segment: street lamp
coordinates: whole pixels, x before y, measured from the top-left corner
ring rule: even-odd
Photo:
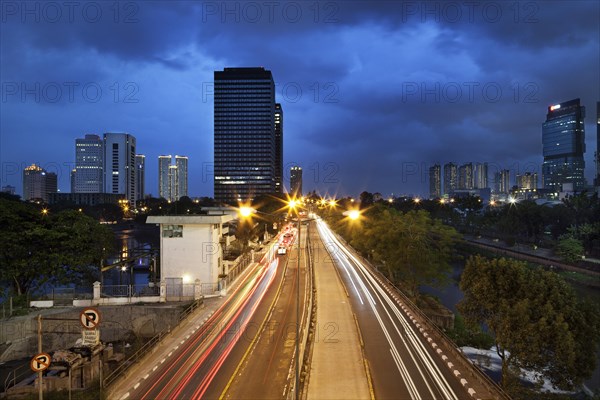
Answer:
[[[295,346],[296,350],[295,369],[295,399],[299,400],[299,359],[300,355],[299,353],[300,345],[299,347],[300,324],[300,258],[301,250],[300,244],[301,236],[301,230],[300,215],[297,209],[299,203],[294,199],[290,199],[288,202],[288,206],[290,210],[295,210],[297,218],[297,239],[298,243],[297,252],[298,252],[297,256],[298,260],[297,264],[296,287],[297,291],[296,302],[296,327]]]

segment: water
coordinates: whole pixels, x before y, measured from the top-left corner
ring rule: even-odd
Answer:
[[[459,287],[460,277],[464,268],[464,263],[456,263],[452,265],[451,280],[444,288],[438,288],[423,286],[420,288],[422,292],[437,297],[444,306],[456,313],[457,311],[456,304],[465,297]],[[577,293],[581,298],[587,297],[596,304],[600,304],[600,289],[587,286],[574,282],[570,282]],[[593,391],[600,390],[600,353],[597,353],[597,359],[596,368],[591,378],[585,382],[586,386]]]
[[[120,260],[129,258],[140,251],[146,251],[159,249],[160,241],[158,228],[151,225],[129,225],[115,229],[115,252],[106,259],[105,265],[119,262]],[[131,262],[126,265],[117,266],[103,274],[104,285],[145,285],[154,278],[152,270],[155,260],[158,267],[159,257],[153,260],[151,256],[146,255],[136,258]]]

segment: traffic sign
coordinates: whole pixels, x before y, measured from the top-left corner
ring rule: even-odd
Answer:
[[[51,356],[49,354],[45,353],[39,353],[31,359],[30,364],[31,369],[35,372],[40,372],[46,370],[50,365],[51,360]]]
[[[83,327],[87,329],[95,329],[100,322],[100,313],[97,309],[91,308],[85,308],[80,314],[80,321]]]

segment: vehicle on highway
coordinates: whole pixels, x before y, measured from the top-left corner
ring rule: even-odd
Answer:
[[[277,252],[278,255],[285,255],[287,252],[287,250],[285,246],[279,246]]]

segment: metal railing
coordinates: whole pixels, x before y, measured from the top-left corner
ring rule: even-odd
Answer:
[[[136,285],[101,285],[101,297],[104,298],[131,297],[154,296],[160,296],[160,288],[158,285],[152,286],[147,285],[149,284],[140,284]]]

